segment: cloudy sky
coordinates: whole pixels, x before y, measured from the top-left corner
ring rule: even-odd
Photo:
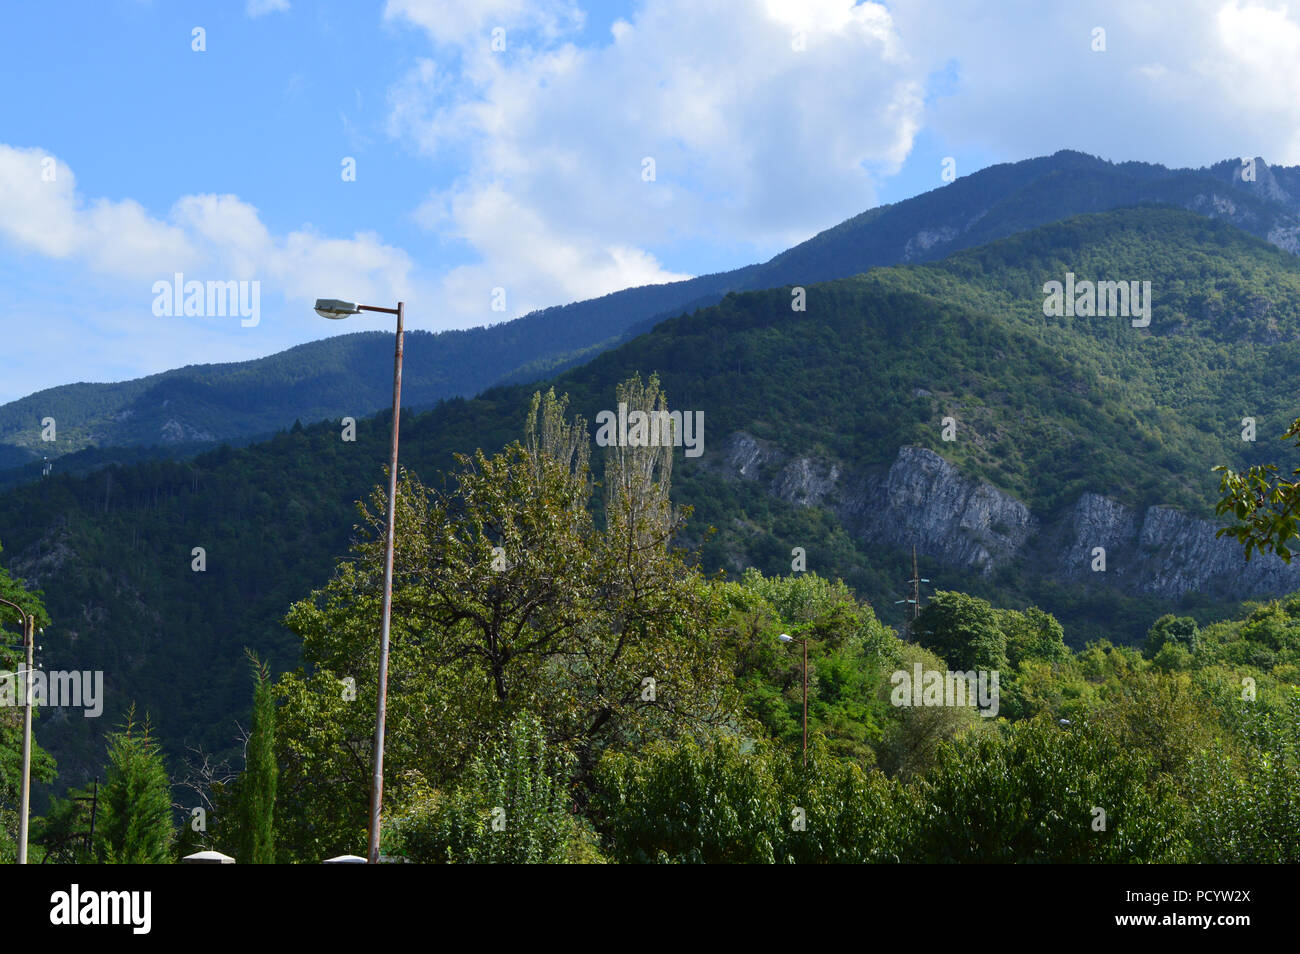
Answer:
[[[309,307],[316,297],[344,297],[383,305],[405,298],[411,327],[437,330],[498,322],[542,307],[756,262],[874,205],[937,188],[945,156],[962,176],[988,165],[1073,148],[1111,159],[1196,167],[1244,154],[1300,165],[1300,10],[1272,0],[1192,0],[1044,3],[1039,0],[902,0],[886,3],[817,0],[389,0],[385,2],[52,0],[6,7],[0,39],[0,324],[6,349],[0,401],[73,380],[118,380],[188,364],[252,358],[330,334],[380,325],[322,322]],[[238,318],[156,316],[153,285],[180,272],[190,281],[260,281],[260,322],[248,328]]]

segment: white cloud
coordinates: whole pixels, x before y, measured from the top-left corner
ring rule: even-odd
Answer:
[[[489,22],[527,16],[512,2],[489,3],[458,20],[439,3],[391,0],[386,13],[420,24],[437,43],[460,42],[461,85],[453,88],[432,60],[419,63],[390,93],[390,133],[409,138],[432,156],[465,155],[463,178],[433,194],[419,212],[421,221],[476,248],[484,261],[454,270],[446,285],[448,306],[468,319],[484,320],[483,309],[493,286],[507,287],[511,314],[626,287],[684,277],[662,265],[653,251],[700,240],[750,247],[755,258],[770,254],[875,203],[875,176],[897,169],[911,148],[923,107],[919,71],[901,45],[889,13],[882,5],[841,0],[757,0],[725,5],[700,4],[694,0],[647,0],[630,20],[615,23],[608,42],[589,49],[558,41],[495,55],[481,37]],[[655,182],[642,181],[644,158],[654,159]]]
[[[37,148],[20,149],[0,144],[0,234],[18,247],[55,259],[82,257],[99,269],[134,277],[151,273],[147,262],[165,251],[182,258],[191,254],[185,235],[176,227],[151,219],[142,207],[130,200],[114,203],[102,200],[87,205],[77,193],[75,176],[67,164]]]
[[[516,29],[539,32],[543,38],[551,39],[581,28],[585,18],[580,8],[569,0],[417,0],[388,0],[384,12],[385,20],[406,21],[423,29],[436,44],[458,44],[474,42],[485,47],[490,43],[492,29],[499,28],[506,30],[506,43],[510,43],[509,31]]]
[[[1270,163],[1300,164],[1300,18],[1283,3],[1242,0],[1184,0],[1175,7],[1107,0],[1084,5],[1051,5],[1032,0],[1008,0],[994,9],[981,0],[898,0],[890,5],[900,38],[912,51],[924,51],[934,70],[954,62],[960,78],[951,93],[930,105],[924,121],[934,133],[955,146],[976,146],[1017,160],[1070,147],[1117,160],[1138,159],[1172,165],[1200,166],[1236,155],[1263,155]],[[1106,30],[1106,52],[1091,50],[1093,28]]]
[[[256,18],[272,12],[287,12],[290,8],[289,0],[247,0],[246,7],[246,12],[248,16]]]
[[[136,201],[87,200],[77,192],[74,175],[68,166],[38,149],[22,149],[0,144],[0,237],[20,250],[55,259],[82,262],[101,275],[130,281],[166,279],[179,270],[201,280],[260,279],[264,294],[279,293],[296,300],[309,300],[338,288],[359,299],[405,297],[411,293],[413,263],[403,250],[384,244],[376,234],[361,231],[350,238],[325,238],[307,226],[278,237],[270,233],[254,207],[232,195],[189,195],[176,200],[165,221],[154,217]],[[53,162],[54,180],[46,182],[41,173]]]

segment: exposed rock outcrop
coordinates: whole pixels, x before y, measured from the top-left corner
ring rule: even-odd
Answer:
[[[1095,493],[1084,493],[1072,508],[1050,520],[1033,513],[1023,502],[988,483],[965,476],[939,454],[924,447],[904,446],[885,472],[849,473],[840,462],[785,454],[778,446],[738,430],[727,438],[707,466],[732,478],[760,482],[771,494],[796,507],[818,506],[833,510],[850,533],[863,542],[906,549],[916,545],[918,552],[949,565],[985,574],[1023,558],[1025,572],[1063,581],[1114,586],[1127,592],[1173,599],[1194,591],[1234,600],[1275,595],[1300,589],[1300,562],[1288,566],[1275,556],[1257,556],[1248,562],[1236,541],[1216,537],[1217,525],[1162,505],[1140,510]],[[1095,569],[1098,546],[1105,551],[1105,572]]]

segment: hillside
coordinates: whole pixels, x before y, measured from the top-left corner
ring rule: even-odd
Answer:
[[[1036,602],[1069,624],[1071,639],[1137,640],[1155,616],[1177,606],[1206,620],[1228,614],[1244,599],[1300,588],[1294,570],[1257,560],[1247,567],[1206,520],[1216,486],[1210,466],[1278,457],[1274,440],[1294,414],[1290,383],[1300,371],[1300,260],[1225,224],[1168,208],[1138,208],[1087,216],[1012,237],[935,264],[874,270],[863,276],[807,286],[807,311],[792,311],[790,288],[729,295],[717,306],[679,317],[553,380],[589,422],[612,402],[615,384],[635,372],[659,374],[674,408],[704,412],[704,455],[678,458],[675,496],[697,508],[686,539],[706,569],[789,571],[792,548],[805,547],[809,570],[843,578],[895,625],[912,544],[938,586],[995,597],[1005,606]],[[8,568],[42,588],[54,623],[44,639],[47,667],[104,669],[110,702],[104,726],[133,700],[149,710],[174,753],[188,746],[230,747],[229,721],[245,702],[244,646],[254,647],[280,669],[296,664],[297,646],[280,622],[289,603],[325,581],[349,540],[354,505],[380,478],[389,424],[383,414],[360,422],[356,443],[342,442],[337,422],[295,428],[267,442],[204,454],[187,463],[155,459],[82,477],[60,474],[0,495],[0,527]],[[532,387],[516,386],[448,402],[403,422],[402,465],[434,483],[454,452],[496,448],[519,435]],[[1041,285],[1068,270],[1083,277],[1150,280],[1154,302],[1150,327],[1133,328],[1128,318],[1045,318]],[[41,736],[64,763],[64,782],[78,783],[102,728],[88,720],[44,724]],[[1110,551],[1105,574],[1086,569],[1094,546]],[[1256,416],[1259,443],[1240,440],[1240,418]],[[192,548],[205,548],[207,571],[191,571]],[[955,441],[941,437],[946,416],[956,420]]]
[[[404,400],[413,410],[452,396],[470,397],[495,384],[530,382],[565,370],[646,330],[665,317],[718,303],[727,293],[844,278],[878,266],[924,262],[1078,214],[1152,202],[1173,205],[1231,223],[1290,252],[1300,251],[1300,168],[1270,167],[1258,158],[1255,181],[1243,181],[1241,162],[1229,160],[1204,170],[1172,170],[1144,163],[1114,163],[1064,150],[1051,156],[990,167],[914,198],[864,212],[759,265],[674,283],[623,290],[600,298],[546,309],[493,327],[408,336]],[[185,457],[197,446],[261,437],[294,423],[372,414],[390,404],[391,339],[379,331],[327,338],[257,360],[218,365],[196,365],[117,384],[70,384],[42,391],[0,407],[0,471],[94,447],[159,445],[172,456]],[[58,441],[41,441],[40,421],[55,417]],[[39,473],[39,466],[13,472],[0,482],[11,483]]]

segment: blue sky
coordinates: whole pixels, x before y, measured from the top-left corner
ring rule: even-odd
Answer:
[[[1198,166],[1233,156],[1262,155],[1272,163],[1300,164],[1300,14],[1265,0],[1085,3],[792,0],[584,2],[580,0],[391,0],[387,2],[54,0],[7,6],[0,38],[0,279],[6,292],[0,322],[9,350],[0,401],[73,380],[119,380],[193,363],[246,359],[366,324],[322,322],[309,308],[317,295],[386,303],[405,297],[412,327],[435,330],[488,323],[624,287],[732,268],[759,260],[874,205],[940,187],[940,161],[952,155],[962,176],[987,165],[1073,147],[1105,157]],[[153,285],[179,272],[189,281],[258,281],[261,303],[255,326],[227,316],[158,316]],[[355,160],[355,182],[340,175],[347,158]]]

